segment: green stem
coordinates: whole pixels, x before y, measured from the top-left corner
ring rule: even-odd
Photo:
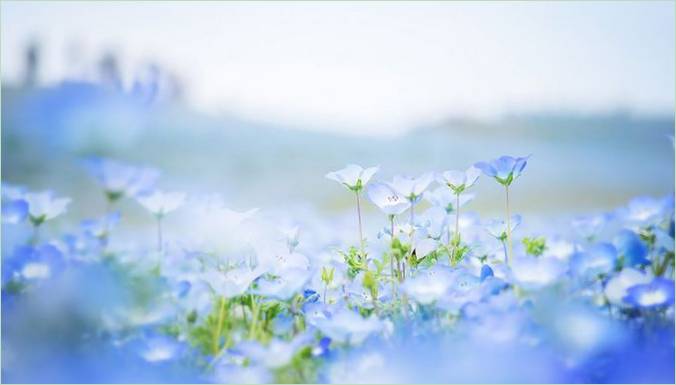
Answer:
[[[395,277],[394,272],[394,261],[395,257],[393,252],[391,252],[390,257],[390,272],[392,283],[391,281],[392,291],[392,300],[393,302],[396,295]],[[389,215],[390,222],[391,228],[391,250],[394,243],[395,236],[394,231],[394,220],[395,216],[393,215]]]
[[[220,340],[222,329],[222,325],[224,320],[225,302],[224,298],[221,296],[220,301],[218,320],[216,332],[214,336],[212,349],[214,354],[217,354],[220,350]]]
[[[252,319],[249,332],[249,338],[251,339],[255,339],[256,327],[257,327],[258,315],[259,309],[255,301],[255,297],[252,293],[251,296],[252,318]]]
[[[511,216],[510,212],[509,193],[509,186],[507,185],[505,186],[506,198],[506,213],[507,217],[506,221],[507,225],[507,233],[508,255],[508,259],[507,257],[508,264],[511,264],[512,259],[513,255],[513,251],[511,233]]]
[[[157,245],[158,249],[158,253],[161,253],[162,251],[162,246],[163,242],[162,237],[162,216],[158,216],[157,218],[158,228],[157,237],[158,243]]]
[[[364,242],[362,228],[361,210],[360,205],[359,192],[357,191],[355,192],[356,196],[356,201],[357,209],[358,221],[359,237],[360,251],[363,258],[364,255]]]

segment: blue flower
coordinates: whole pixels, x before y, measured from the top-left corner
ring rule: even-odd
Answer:
[[[611,243],[600,243],[593,246],[584,252],[578,252],[573,255],[570,262],[572,271],[578,276],[585,278],[593,278],[610,273],[615,268],[617,257],[617,250]]]
[[[632,231],[624,229],[620,231],[614,240],[614,244],[616,245],[619,255],[623,257],[623,265],[632,267],[650,264],[650,262],[647,258],[648,254],[648,247],[643,243],[638,235]]]
[[[480,279],[482,283],[486,278],[495,276],[493,271],[489,265],[482,265],[480,273]]]
[[[28,203],[22,199],[16,199],[7,201],[3,200],[2,203],[2,221],[6,223],[16,224],[22,222],[28,217],[29,209]]]
[[[638,307],[651,308],[674,305],[674,281],[662,278],[655,278],[652,282],[645,284],[640,284],[630,287],[627,291],[627,296],[623,298],[625,302]]]
[[[502,156],[499,158],[486,162],[477,162],[474,166],[482,171],[487,176],[495,178],[501,185],[509,186],[514,180],[518,178],[525,167],[530,156],[520,157]]]

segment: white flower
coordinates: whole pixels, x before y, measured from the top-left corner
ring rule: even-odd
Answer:
[[[115,201],[123,196],[133,196],[144,190],[151,188],[155,183],[159,176],[159,171],[152,168],[144,168],[132,166],[127,164],[109,159],[101,158],[93,158],[87,160],[85,164],[89,171],[98,181],[103,187],[111,201]]]
[[[51,191],[44,191],[46,192],[34,193],[27,193],[24,195],[24,199],[28,204],[29,216],[31,221],[36,225],[38,225],[45,221],[56,217],[64,213],[71,200],[70,198],[56,198]]]
[[[447,188],[442,186],[425,194],[425,199],[433,205],[444,209],[449,214],[456,211],[458,208],[462,207],[473,200],[475,198],[475,194],[465,193],[460,194],[457,198],[454,193]],[[459,203],[458,207],[455,206]]]
[[[407,210],[410,206],[410,202],[406,200],[403,196],[399,194],[389,186],[383,183],[371,184],[367,190],[367,194],[372,203],[379,207],[386,215],[398,215]]]
[[[246,267],[240,267],[228,271],[224,273],[214,270],[207,272],[202,275],[202,279],[211,286],[217,295],[221,295],[227,298],[235,297],[244,294],[254,280],[263,274],[263,270],[259,268],[253,270]]]
[[[178,192],[165,192],[158,190],[152,192],[140,195],[137,198],[138,202],[154,215],[161,217],[175,210],[182,205],[185,200],[186,196],[184,193]]]
[[[434,180],[434,177],[432,173],[426,173],[416,178],[414,178],[403,176],[395,176],[389,185],[392,189],[400,194],[410,201],[413,205],[421,199],[424,192]]]
[[[447,171],[440,173],[437,177],[438,182],[449,187],[455,194],[459,194],[463,192],[468,188],[475,184],[482,171],[475,167],[471,166],[465,171]]]
[[[650,282],[651,278],[645,274],[637,270],[630,268],[625,268],[618,274],[609,280],[604,289],[604,293],[609,302],[615,305],[623,305],[625,304],[623,300],[627,295],[627,290],[631,287],[640,284],[644,284]]]
[[[366,185],[375,173],[379,170],[378,166],[367,168],[365,169],[357,165],[351,164],[342,169],[326,174],[326,178],[333,180],[344,185],[350,190],[358,192]]]
[[[446,295],[453,282],[453,275],[446,267],[437,266],[426,271],[420,272],[414,277],[407,279],[402,285],[402,290],[418,302],[422,304],[429,304],[438,300]]]
[[[282,272],[277,278],[271,280],[261,279],[258,283],[258,288],[255,293],[263,296],[275,298],[281,300],[286,300],[290,299],[301,290],[310,277],[309,271],[302,269],[292,268]]]
[[[308,334],[301,334],[289,342],[277,339],[271,340],[266,347],[257,342],[250,341],[244,342],[238,345],[237,349],[243,353],[255,363],[259,363],[268,368],[278,368],[283,366],[290,362],[293,357],[301,347],[308,345],[312,336]]]
[[[342,309],[326,318],[318,318],[316,321],[317,328],[333,340],[339,343],[348,343],[356,345],[360,344],[371,334],[383,329],[383,324],[375,316],[365,319],[353,311],[345,309]]]
[[[567,272],[567,267],[565,263],[555,258],[538,258],[524,257],[515,259],[511,266],[513,275],[516,281],[527,289],[535,289],[552,284],[561,278]]]

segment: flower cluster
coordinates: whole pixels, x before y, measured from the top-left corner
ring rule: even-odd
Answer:
[[[160,173],[151,168],[134,166],[108,159],[88,159],[84,165],[100,186],[106,206],[98,218],[85,219],[73,226],[72,199],[2,183],[3,246],[2,250],[3,348],[13,358],[3,362],[3,379],[12,382],[214,382],[219,383],[566,382],[671,382],[674,377],[674,198],[640,197],[611,212],[573,219],[565,229],[530,226],[528,215],[512,214],[509,189],[523,173],[530,157],[502,157],[458,171],[427,172],[416,177],[398,175],[387,181],[374,181],[381,168],[352,165],[325,175],[345,187],[355,201],[356,213],[347,226],[314,212],[279,215],[254,209],[241,212],[230,209],[220,196],[168,192],[157,187]],[[504,192],[505,215],[485,218],[468,208],[481,174],[493,178]],[[367,217],[369,202],[384,214]],[[130,220],[133,209],[145,213]]]

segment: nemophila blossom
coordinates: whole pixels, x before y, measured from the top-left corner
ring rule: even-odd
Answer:
[[[592,241],[598,236],[610,220],[610,216],[607,214],[599,214],[597,215],[583,216],[573,219],[571,225],[578,234],[587,240]]]
[[[414,207],[422,198],[424,193],[432,182],[434,181],[434,175],[431,173],[425,173],[416,178],[405,176],[395,176],[392,181],[388,184],[391,188],[410,202],[411,224],[413,224]]]
[[[158,334],[154,334],[143,339],[141,348],[139,353],[144,360],[152,363],[156,363],[168,361],[175,359],[180,354],[184,347],[174,338]]]
[[[480,169],[485,175],[492,177],[499,183],[505,187],[506,207],[506,218],[508,230],[507,233],[508,257],[508,264],[511,259],[513,254],[511,234],[509,222],[511,218],[509,198],[509,187],[521,174],[527,163],[530,156],[524,157],[519,157],[515,158],[510,156],[504,156],[487,162],[477,162],[474,166]]]
[[[471,193],[460,193],[458,198],[448,187],[441,186],[426,193],[424,198],[434,206],[440,207],[448,214],[454,213],[459,209],[463,207],[474,199],[476,195]]]
[[[361,166],[350,164],[343,169],[328,173],[325,177],[342,184],[350,190],[354,192],[356,197],[357,214],[358,218],[359,242],[361,255],[364,256],[364,241],[362,227],[362,223],[360,201],[360,193],[362,190],[373,176],[379,170],[379,166],[363,169]]]
[[[625,305],[624,298],[628,295],[627,291],[629,288],[639,284],[645,284],[651,281],[651,278],[646,274],[638,270],[631,268],[624,268],[624,269],[609,279],[604,288],[604,295],[611,304],[620,306]]]
[[[36,227],[46,221],[54,218],[66,212],[66,210],[71,201],[71,198],[57,198],[52,191],[46,191],[35,193],[31,192],[24,195],[24,199],[27,203],[29,216],[31,223]]]
[[[505,241],[508,240],[510,235],[514,230],[521,222],[521,216],[517,214],[511,217],[510,220],[506,221],[498,219],[491,220],[486,223],[485,227],[488,233],[496,239],[502,244],[505,257],[505,262],[508,263],[509,259],[509,255]]]
[[[349,189],[356,192],[361,191],[368,183],[375,173],[379,170],[378,166],[366,168],[365,169],[360,166],[354,164],[350,164],[343,169],[327,173],[326,178],[330,179],[342,184]]]
[[[626,210],[626,214],[627,219],[640,225],[645,225],[652,224],[662,219],[669,207],[668,201],[651,197],[643,196],[645,197],[638,197],[631,200],[627,206]]]
[[[538,289],[555,283],[564,276],[567,270],[566,263],[554,258],[548,258],[544,257],[538,258],[526,256],[519,258],[515,258],[513,262],[510,266],[511,267],[514,279],[518,285],[527,289]]]
[[[3,256],[2,272],[4,285],[10,279],[30,281],[44,280],[58,274],[65,266],[64,254],[58,248],[51,244],[45,244],[37,247],[27,246],[21,246],[16,249],[10,257]]]
[[[406,293],[413,299],[422,304],[430,304],[440,299],[447,294],[450,287],[454,284],[453,280],[454,276],[449,269],[441,266],[437,266],[425,271],[420,271],[414,276],[406,280],[402,285],[402,290]]]
[[[385,183],[373,183],[367,189],[367,195],[373,204],[375,204],[382,211],[386,214],[391,217],[401,214],[407,210],[411,205],[409,201]]]
[[[126,164],[122,162],[104,158],[90,158],[85,161],[85,166],[92,176],[100,183],[104,190],[109,203],[113,203],[126,196],[132,197],[141,192],[151,189],[154,185],[159,177],[160,173],[156,169],[145,167],[138,167]]]
[[[338,343],[346,343],[352,345],[359,345],[370,335],[382,331],[384,327],[383,323],[374,316],[367,318],[363,318],[354,311],[347,309],[341,309],[324,318],[319,318],[315,320],[315,325],[322,333]]]
[[[305,333],[297,336],[293,339],[289,341],[285,341],[277,339],[273,339],[264,345],[258,342],[252,341],[246,341],[237,345],[236,349],[242,353],[255,364],[259,364],[265,367],[272,369],[279,368],[289,363],[295,354],[302,348],[310,345],[313,336]]]
[[[600,276],[607,275],[615,268],[617,259],[617,250],[611,243],[599,243],[584,251],[577,252],[570,258],[570,267],[576,277],[584,279],[594,279]]]
[[[82,221],[81,226],[83,232],[87,235],[101,240],[105,242],[107,239],[110,231],[119,223],[120,217],[120,212],[113,212],[105,215],[101,218],[97,219],[93,219]]]
[[[158,226],[158,251],[161,252],[163,248],[162,233],[162,220],[165,215],[179,208],[184,202],[187,194],[180,192],[166,192],[159,190],[153,190],[155,191],[142,193],[136,197],[137,201],[156,217]]]
[[[261,276],[265,271],[260,268],[251,269],[245,266],[232,269],[224,273],[216,270],[210,270],[202,274],[202,280],[210,285],[216,295],[230,298],[242,295],[247,291],[255,279]]]
[[[508,186],[521,175],[522,172],[525,167],[530,156],[522,157],[502,156],[487,162],[478,162],[473,166],[479,169],[486,175],[495,178],[501,185]]]
[[[258,287],[255,291],[255,293],[266,297],[275,298],[281,300],[289,300],[296,294],[300,292],[310,278],[310,275],[308,270],[294,268],[285,271],[277,277],[271,279],[261,278],[258,282]]]
[[[653,308],[670,306],[674,306],[674,281],[672,280],[661,278],[654,278],[650,283],[640,284],[631,287],[627,290],[627,294],[624,298],[624,302],[638,307],[647,308]]]
[[[2,221],[6,223],[15,224],[22,222],[28,217],[29,209],[29,205],[25,200],[21,199],[8,200],[2,199]]]
[[[648,256],[648,247],[645,245],[637,234],[630,230],[625,229],[620,231],[614,239],[613,242],[617,249],[619,254],[622,258],[623,265],[632,267],[651,264],[647,258]]]

